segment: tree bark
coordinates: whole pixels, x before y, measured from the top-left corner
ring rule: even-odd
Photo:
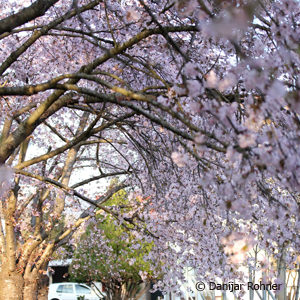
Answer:
[[[48,293],[49,281],[49,277],[46,275],[41,275],[38,282],[38,300],[47,300],[48,298]]]
[[[57,0],[38,0],[28,7],[27,7],[23,9],[17,13],[9,16],[5,18],[0,21],[0,34],[11,30],[32,20],[45,14],[46,11],[57,2],[59,1]]]
[[[116,289],[112,291],[111,295],[111,299],[114,300],[122,300],[121,289]]]
[[[47,290],[48,290],[47,286],[43,286],[40,292],[38,292],[38,278],[32,277],[24,280],[21,274],[19,274],[16,272],[8,272],[6,268],[3,268],[0,273],[0,300],[47,300]]]
[[[8,267],[3,264],[1,265],[0,278],[0,300],[22,300],[23,298],[23,287],[24,281],[22,275],[18,273],[15,271],[10,271]]]
[[[37,300],[38,288],[38,277],[31,274],[26,278],[24,279],[23,298],[25,300]]]
[[[7,260],[2,259],[2,264],[0,264],[0,300],[47,300],[48,290],[48,278],[46,275],[42,275],[38,272],[29,273],[27,275],[17,270],[11,271],[8,264]]]
[[[47,300],[48,298],[48,286],[45,286],[41,287],[38,291],[38,300]]]
[[[282,251],[282,255],[279,260],[278,263],[278,277],[281,281],[283,285],[280,291],[277,296],[277,300],[286,300],[286,272],[285,255],[285,248],[283,248]]]

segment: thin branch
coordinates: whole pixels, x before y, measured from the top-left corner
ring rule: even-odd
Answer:
[[[22,169],[33,164],[35,164],[42,161],[47,160],[73,147],[78,144],[92,135],[97,133],[107,128],[116,123],[128,118],[132,117],[135,113],[129,113],[114,120],[110,122],[108,122],[98,127],[93,129],[99,119],[99,117],[96,118],[85,131],[63,146],[56,149],[48,153],[34,158],[17,165],[16,168],[18,169]]]
[[[90,183],[90,182],[105,178],[128,174],[130,172],[126,171],[121,171],[119,172],[114,172],[110,173],[102,174],[98,176],[92,177],[90,178],[77,183],[71,186],[71,188],[75,189],[76,188],[83,185]]]

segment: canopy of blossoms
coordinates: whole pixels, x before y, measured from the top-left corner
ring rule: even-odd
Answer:
[[[234,266],[245,261],[247,251],[256,245],[278,260],[284,259],[287,265],[294,267],[300,248],[300,196],[300,78],[300,6],[297,0],[233,0],[229,1],[207,0],[124,0],[120,1],[104,0],[45,1],[38,0],[32,4],[28,1],[1,1],[0,24],[0,130],[0,194],[1,200],[0,221],[0,291],[8,269],[21,282],[18,300],[35,288],[32,278],[37,276],[55,249],[65,242],[81,224],[92,217],[95,207],[114,216],[115,220],[134,231],[137,237],[155,244],[147,259],[161,262],[159,273],[164,275],[159,287],[175,289],[184,277],[184,267],[194,268],[198,279],[243,277]],[[120,207],[103,205],[115,192],[126,187],[131,193],[131,210],[124,215]],[[121,184],[107,188],[106,179],[118,176]]]

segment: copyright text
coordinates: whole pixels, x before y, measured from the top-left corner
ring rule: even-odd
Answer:
[[[251,282],[243,283],[238,283],[230,282],[221,284],[213,282],[203,283],[205,282],[197,282],[195,286],[198,291],[203,291],[206,289],[213,290],[228,291],[232,292],[235,291],[239,291],[245,288],[248,290],[260,290],[279,291],[281,288],[282,284],[268,283],[255,283]]]

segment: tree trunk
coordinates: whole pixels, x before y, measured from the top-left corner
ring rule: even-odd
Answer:
[[[23,298],[23,285],[24,281],[22,275],[16,272],[16,271],[12,272],[4,265],[1,266],[0,277],[0,300],[22,300]]]
[[[48,298],[48,286],[43,286],[42,288],[38,290],[38,300],[47,300]]]
[[[0,300],[35,300],[39,299],[40,300],[47,299],[47,291],[46,290],[46,294],[44,288],[44,293],[46,296],[42,295],[38,299],[38,277],[32,274],[24,278],[20,272],[14,271],[9,271],[9,268],[4,264],[1,265],[0,278]]]
[[[38,277],[31,274],[25,278],[24,282],[23,295],[23,299],[26,300],[37,300],[38,288]]]
[[[278,278],[281,280],[282,284],[281,289],[278,295],[277,296],[277,300],[286,300],[286,272],[285,255],[285,251],[284,247],[282,251],[282,255],[280,258],[278,262]]]
[[[122,290],[120,289],[116,289],[112,291],[112,296],[111,294],[112,298],[110,299],[117,300],[122,300],[122,292],[121,294]]]
[[[39,280],[38,283],[38,300],[46,300],[48,299],[48,295],[49,279],[47,275],[42,275]]]

